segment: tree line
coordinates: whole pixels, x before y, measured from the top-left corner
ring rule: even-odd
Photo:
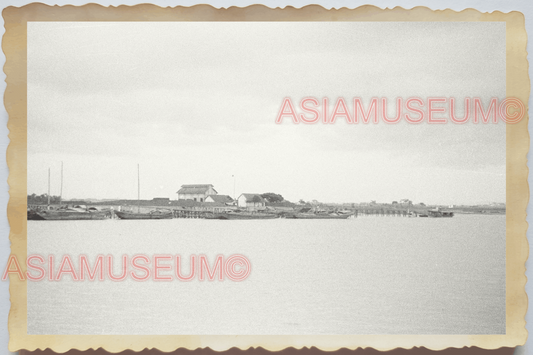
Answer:
[[[48,204],[48,194],[44,194],[38,195],[34,193],[30,195],[27,195],[27,203],[30,204],[41,205]],[[59,204],[61,200],[59,196],[52,196],[51,194],[50,199],[50,204]]]
[[[285,201],[282,195],[270,192],[267,193],[264,193],[260,195],[260,196],[268,202],[271,203],[277,203]]]

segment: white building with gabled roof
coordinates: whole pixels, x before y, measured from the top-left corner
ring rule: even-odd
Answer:
[[[182,185],[180,189],[177,192],[178,196],[178,200],[191,200],[199,202],[204,202],[207,196],[212,195],[217,195],[218,193],[214,188],[212,184],[194,184],[192,185]]]
[[[243,193],[238,197],[237,202],[238,207],[247,208],[260,208],[265,206],[265,201],[261,196],[260,194],[248,193]]]

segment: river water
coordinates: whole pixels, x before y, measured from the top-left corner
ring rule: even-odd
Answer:
[[[68,275],[59,281],[28,282],[28,334],[284,334],[505,334],[505,216],[457,215],[453,218],[362,217],[346,220],[270,220],[228,221],[195,219],[72,221],[28,221],[28,254],[56,255],[56,267],[63,254],[70,254],[75,261],[80,254],[87,254],[91,263],[98,254],[129,255],[179,254],[187,260],[190,255],[204,254],[212,261],[216,255],[243,254],[250,260],[252,267],[250,276],[242,282],[224,281],[159,282],[113,281],[72,281]]]

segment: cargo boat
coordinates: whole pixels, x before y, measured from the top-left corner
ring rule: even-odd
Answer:
[[[207,219],[230,220],[247,220],[268,219],[275,219],[280,217],[276,214],[263,213],[259,213],[237,212],[225,212],[223,213],[208,213],[203,216]]]
[[[454,214],[453,212],[443,211],[438,210],[440,209],[435,209],[433,210],[428,210],[428,214],[427,212],[428,217],[435,218],[450,218],[454,216]]]
[[[158,210],[151,211],[147,213],[143,212],[140,212],[140,168],[138,163],[138,201],[137,212],[125,211],[114,211],[114,214],[120,219],[135,220],[158,219],[172,219],[173,215],[172,211],[165,211],[165,212]]]
[[[64,209],[54,210],[28,211],[28,220],[101,220],[109,218],[109,213],[96,210],[95,208],[91,208],[86,210],[79,208],[62,208]]]
[[[287,215],[286,218],[293,219],[347,219],[354,215],[353,214],[349,214],[327,213],[294,213],[296,214]]]
[[[89,207],[82,205],[78,205],[70,207],[66,205],[61,206],[63,179],[63,162],[61,165],[61,183],[60,202],[59,200],[60,207],[57,209],[50,209],[50,169],[48,169],[48,205],[46,209],[38,207],[37,209],[29,209],[27,212],[27,220],[102,220],[111,217],[110,212],[104,212],[100,211],[94,207]]]
[[[173,213],[171,212],[156,211],[152,211],[148,213],[138,213],[122,211],[114,211],[114,214],[121,219],[139,220],[140,219],[172,219],[173,217]]]

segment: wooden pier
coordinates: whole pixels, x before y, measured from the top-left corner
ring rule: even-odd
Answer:
[[[355,217],[416,217],[423,212],[412,211],[405,209],[354,209],[353,212]]]

